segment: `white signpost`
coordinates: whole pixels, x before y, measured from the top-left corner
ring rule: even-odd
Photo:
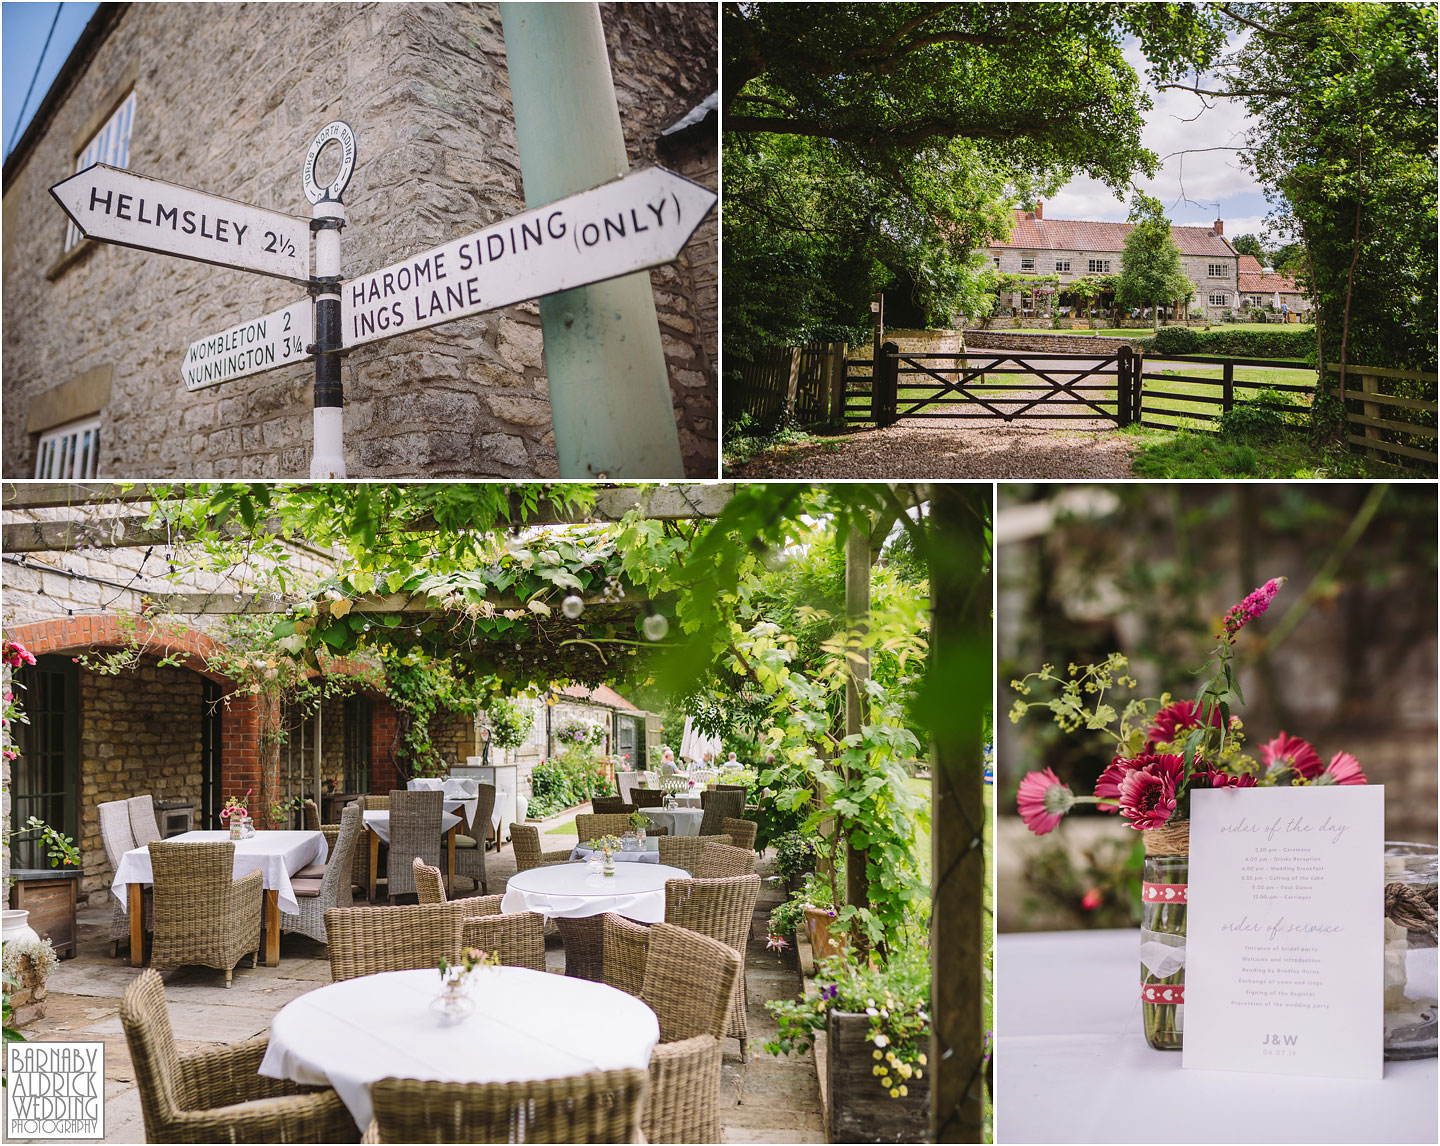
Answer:
[[[480,231],[348,282],[343,291],[343,346],[347,349],[399,334],[639,271],[674,260],[716,201],[716,192],[664,169],[651,167],[492,225]]]
[[[313,344],[313,303],[307,298],[287,307],[192,343],[188,348],[181,366],[181,376],[187,390],[193,391],[271,369],[307,360],[314,356],[306,349]]]
[[[270,275],[305,283],[309,281],[310,222],[98,163],[50,188],[52,195],[87,238]]]

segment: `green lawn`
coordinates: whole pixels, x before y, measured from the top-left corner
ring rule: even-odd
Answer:
[[[1219,397],[1223,371],[1221,367],[1186,363],[1170,369],[1157,370],[1147,367],[1145,371],[1143,408],[1145,419],[1159,418],[1169,424],[1178,424],[1185,414],[1196,413],[1218,416],[1221,412],[1220,405],[1204,402],[1189,402],[1173,398],[1150,399],[1151,392]],[[1302,369],[1236,366],[1233,370],[1236,401],[1246,401],[1256,397],[1256,388],[1242,383],[1270,386],[1278,384],[1314,387],[1316,376],[1314,369]],[[1285,416],[1287,421],[1297,424],[1304,422],[1312,395],[1284,393],[1287,403],[1296,406],[1296,413]],[[1174,374],[1215,380],[1216,385],[1173,379]]]
[[[1210,329],[1214,331],[1294,331],[1313,332],[1314,328],[1313,324],[1303,323],[1283,324],[1275,323],[1225,323],[1213,325]],[[1056,333],[1081,336],[1120,337],[1147,337],[1154,332],[1151,328],[1129,327],[1125,328],[1110,328],[1095,330],[1063,330]],[[1200,332],[1204,332],[1205,326],[1196,326],[1189,328]]]

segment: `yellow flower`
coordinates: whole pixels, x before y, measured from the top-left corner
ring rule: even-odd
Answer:
[[[879,1077],[883,1072],[883,1068],[879,1065],[877,1065],[872,1068],[872,1074]]]
[[[873,1052],[874,1059],[878,1060],[882,1059],[882,1052],[878,1049]]]
[[[918,1064],[922,1067],[928,1065],[927,1060],[927,1056],[923,1053],[919,1053],[917,1060]]]
[[[898,1098],[900,1095],[900,1091],[895,1088],[891,1088],[889,1091],[890,1096],[893,1098]]]
[[[908,1095],[908,1088],[902,1084],[898,1089],[900,1096],[904,1096]]]

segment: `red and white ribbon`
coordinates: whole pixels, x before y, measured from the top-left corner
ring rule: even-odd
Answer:
[[[1169,904],[1186,904],[1188,884],[1164,884],[1142,883],[1142,903]]]
[[[1160,1005],[1184,1005],[1184,985],[1142,984],[1142,1002]]]

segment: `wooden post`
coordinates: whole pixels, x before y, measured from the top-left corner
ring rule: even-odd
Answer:
[[[845,605],[847,630],[867,630],[870,599],[871,547],[869,529],[855,525],[846,538],[845,561]],[[845,692],[845,730],[847,736],[859,733],[868,713],[864,689],[870,675],[870,659],[868,650],[850,648],[846,653]],[[868,905],[867,853],[863,849],[846,846],[846,904],[864,907]],[[859,952],[868,951],[868,943],[857,923],[851,930],[851,941]]]
[[[846,412],[846,365],[847,343],[831,343],[828,348],[827,361],[828,376],[830,421],[835,424],[843,424]]]
[[[872,360],[878,364],[879,353],[884,333],[883,293],[877,293],[871,303],[872,319],[872,335],[873,343]]]
[[[795,412],[797,391],[802,348],[798,346],[789,348],[789,357],[787,378],[781,415],[782,423],[787,424],[794,420]]]
[[[992,697],[991,591],[985,537],[991,511],[989,486],[942,482],[933,488],[930,526],[931,642],[924,705],[932,742],[932,784],[931,1045],[929,1053],[933,1142],[983,1142],[985,1028],[983,1020],[986,874],[984,840],[988,828],[984,802],[982,738],[983,714]]]
[[[1143,397],[1144,357],[1143,350],[1135,353],[1132,362],[1132,384],[1133,408],[1131,416],[1132,424],[1141,422],[1143,415]]]
[[[1234,401],[1234,381],[1233,377],[1234,363],[1227,360],[1223,365],[1222,382],[1222,413],[1229,413],[1233,409]]]
[[[1363,373],[1360,377],[1361,383],[1361,391],[1365,393],[1378,393],[1380,389],[1378,376]],[[1363,402],[1361,407],[1365,418],[1381,418],[1381,407],[1379,403]],[[1364,428],[1364,437],[1368,439],[1381,439],[1381,430],[1377,427],[1366,424]],[[1367,448],[1367,452],[1373,457],[1382,457],[1383,451],[1373,448]]]
[[[878,426],[888,426],[898,420],[898,343],[886,342],[880,348],[880,354],[873,371],[876,377],[872,394],[872,415]]]
[[[1122,428],[1131,424],[1131,414],[1133,406],[1132,384],[1132,369],[1131,364],[1132,352],[1128,346],[1121,346],[1117,353],[1117,425]]]

